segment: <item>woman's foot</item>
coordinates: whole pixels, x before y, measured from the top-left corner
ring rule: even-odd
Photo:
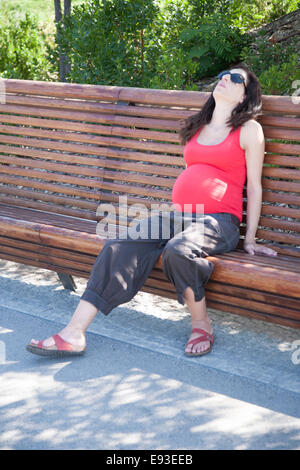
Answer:
[[[211,351],[214,339],[213,336],[213,331],[210,320],[208,319],[204,321],[198,321],[192,322],[192,333],[186,346],[185,350],[185,354],[191,356],[196,356],[203,355]]]
[[[81,354],[85,351],[86,345],[85,335],[79,330],[73,329],[69,327],[66,327],[58,334],[50,337],[42,341],[32,339],[26,348],[28,351],[38,355],[49,356],[61,357],[65,355],[76,355]]]

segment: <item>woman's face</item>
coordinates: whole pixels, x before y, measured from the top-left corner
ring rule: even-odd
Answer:
[[[244,100],[245,94],[245,88],[244,83],[236,83],[232,81],[229,74],[224,74],[214,89],[213,94],[214,98],[220,100],[224,100],[231,103],[236,105]],[[244,77],[245,81],[245,85],[247,85],[248,81],[247,73],[243,69],[235,68],[230,70],[230,72],[235,73],[239,73]]]

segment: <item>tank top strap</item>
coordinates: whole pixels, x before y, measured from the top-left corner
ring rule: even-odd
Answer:
[[[242,126],[240,126],[236,129],[235,136],[235,140],[236,144],[240,150],[244,151],[244,148],[243,150],[240,143],[241,141],[241,134]]]
[[[243,150],[240,145],[240,140],[241,126],[240,126],[231,134],[231,138],[238,147],[239,149]]]

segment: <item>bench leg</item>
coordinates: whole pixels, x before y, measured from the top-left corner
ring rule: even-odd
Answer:
[[[71,275],[63,273],[57,273],[60,280],[63,285],[64,288],[67,289],[74,291],[75,291],[77,287],[73,278]]]

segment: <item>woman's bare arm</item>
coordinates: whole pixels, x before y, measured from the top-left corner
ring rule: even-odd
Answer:
[[[245,124],[244,140],[245,154],[247,170],[247,217],[246,234],[244,242],[244,250],[250,254],[260,253],[271,256],[276,256],[277,252],[261,244],[256,244],[255,237],[261,212],[262,200],[262,185],[261,180],[265,149],[265,141],[263,131],[261,125],[252,119]]]

